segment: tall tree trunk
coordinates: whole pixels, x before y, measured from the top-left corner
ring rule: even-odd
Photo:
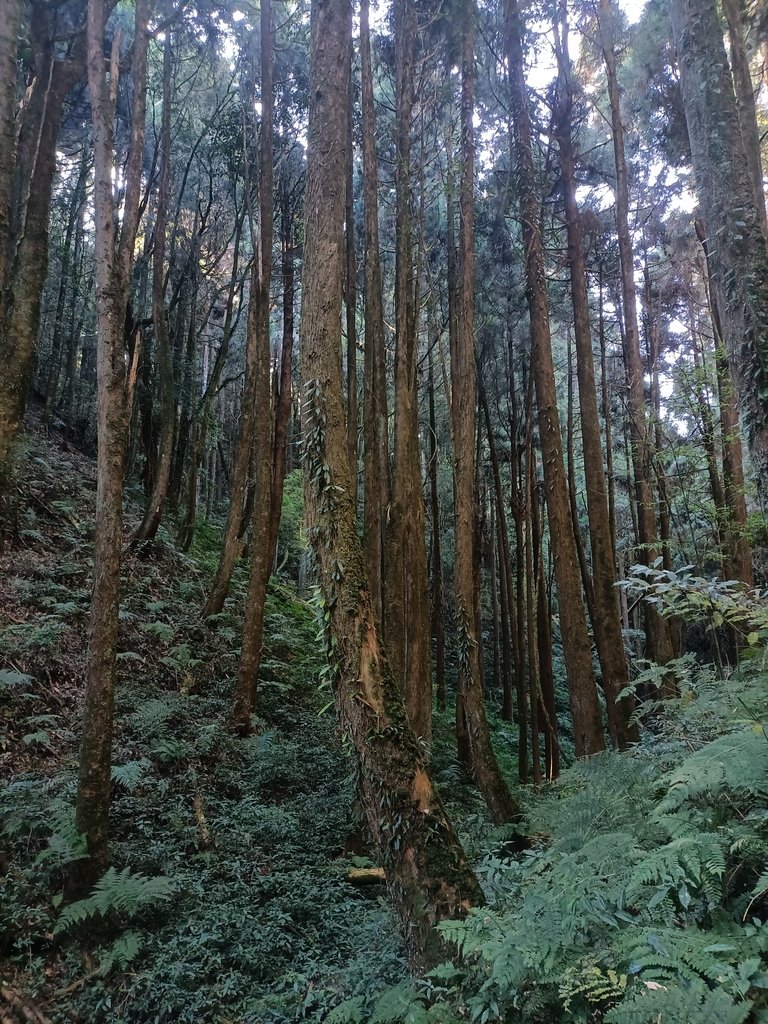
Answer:
[[[422,488],[419,438],[417,368],[418,318],[415,303],[412,240],[410,132],[414,100],[413,96],[415,20],[413,0],[396,0],[394,7],[395,28],[396,130],[396,226],[395,315],[396,327],[393,491],[390,512],[390,537],[387,568],[386,637],[396,677],[405,681],[406,706],[413,731],[427,742],[431,740],[431,695],[428,587],[426,560],[424,499]]]
[[[360,34],[364,224],[365,357],[364,427],[365,463],[364,486],[364,530],[366,554],[374,612],[377,623],[384,627],[383,601],[385,573],[385,530],[386,514],[390,499],[385,345],[382,282],[379,247],[378,206],[378,168],[375,144],[375,118],[369,18],[369,0],[360,0]]]
[[[560,754],[552,658],[552,644],[551,611],[544,563],[541,503],[537,478],[536,457],[531,443],[528,456],[531,506],[531,539],[533,559],[533,573],[532,584],[535,590],[536,653],[538,661],[541,705],[545,723],[545,756],[547,777],[551,782],[559,776],[560,766]]]
[[[208,427],[217,397],[222,373],[227,360],[232,333],[237,320],[235,313],[235,300],[242,287],[240,283],[240,245],[245,213],[245,205],[237,215],[231,247],[232,255],[232,265],[222,328],[222,337],[208,380],[204,382],[204,391],[193,419],[189,466],[187,474],[183,516],[179,532],[178,544],[182,551],[188,551],[193,540],[197,511],[199,471],[205,457]],[[216,460],[215,453],[211,465],[212,471],[215,475]]]
[[[94,199],[96,294],[98,317],[97,350],[98,392],[98,450],[93,582],[75,826],[87,839],[88,859],[73,866],[74,889],[88,888],[104,871],[108,862],[108,820],[111,780],[111,758],[118,631],[123,479],[127,415],[124,331],[140,207],[139,203],[144,141],[149,7],[148,0],[136,0],[132,65],[131,137],[125,170],[121,228],[116,242],[116,211],[113,191],[114,153],[114,108],[119,72],[119,35],[113,40],[111,59],[107,66],[104,56],[105,0],[88,0],[87,62],[94,137],[95,194]]]
[[[82,37],[77,35],[71,59],[61,61],[55,57],[51,13],[33,4],[31,22],[31,43],[34,56],[34,75],[28,91],[15,147],[11,144],[8,158],[15,163],[15,194],[9,208],[9,234],[4,240],[0,223],[0,245],[5,244],[0,281],[4,295],[0,302],[0,364],[4,367],[0,379],[0,466],[4,462],[23,415],[34,372],[42,290],[47,273],[50,200],[56,166],[56,149],[64,104],[68,94],[83,74]],[[12,2],[0,28],[0,35],[16,24],[14,12],[16,5]],[[0,81],[0,90],[10,89],[8,101],[15,108],[15,67],[13,77],[7,84]],[[0,179],[0,208],[5,202],[2,192],[8,187]]]
[[[21,0],[7,0],[0,8],[0,324],[4,324],[8,261],[10,250],[11,220],[16,144],[15,120],[17,99],[17,57],[21,20]],[[2,462],[2,449],[0,449],[0,462]]]
[[[513,591],[511,558],[505,502],[504,490],[502,484],[498,452],[490,418],[490,410],[482,378],[478,377],[480,398],[485,420],[494,489],[494,497],[496,505],[501,599],[502,661],[502,702],[501,715],[503,720],[512,722],[513,716],[512,696],[517,673],[513,671],[512,656],[513,648],[511,604]]]
[[[62,250],[59,279],[52,336],[51,351],[46,383],[43,419],[46,426],[50,425],[57,395],[61,365],[61,356],[65,330],[65,318],[68,288],[71,286],[70,273],[75,235],[85,198],[86,179],[89,171],[90,157],[89,146],[83,145],[77,177],[71,193],[67,215],[67,220]]]
[[[85,249],[83,243],[85,211],[86,207],[84,202],[80,210],[75,239],[75,253],[74,260],[77,270],[71,291],[70,310],[70,329],[67,350],[66,375],[63,415],[67,434],[71,438],[74,428],[74,412],[77,377],[77,357],[80,350],[80,341],[88,305],[83,297],[82,310],[79,319],[77,315],[77,305],[82,293],[87,294],[89,290],[85,282],[84,263]]]
[[[292,384],[294,329],[295,280],[293,225],[293,200],[286,185],[281,200],[281,257],[283,292],[283,326],[279,373],[274,400],[274,439],[271,526],[269,564],[273,566],[276,553],[287,466],[288,431],[292,404]]]
[[[133,544],[154,540],[160,524],[169,486],[174,446],[175,403],[174,388],[174,373],[169,326],[169,317],[165,299],[167,230],[171,185],[171,113],[173,62],[171,46],[171,33],[167,30],[164,45],[162,94],[163,98],[160,138],[160,166],[154,232],[152,288],[152,318],[156,341],[157,369],[159,384],[160,427],[159,450],[152,492],[143,518],[136,532]]]
[[[250,719],[254,707],[262,649],[264,616],[267,588],[272,566],[271,527],[274,466],[275,457],[270,384],[271,355],[270,334],[270,297],[273,227],[274,158],[273,153],[273,77],[274,47],[271,17],[271,0],[261,0],[260,15],[261,41],[261,90],[262,118],[259,163],[260,230],[258,254],[253,266],[248,324],[248,347],[252,365],[254,424],[253,480],[254,490],[250,548],[250,576],[245,608],[242,649],[234,695],[232,718],[234,727],[243,734],[250,730]]]
[[[438,454],[432,347],[431,343],[428,349],[428,387],[430,448],[429,455],[430,508],[431,522],[432,601],[431,608],[432,635],[435,646],[435,687],[438,706],[443,712],[446,708],[446,667],[442,554],[440,534],[440,515],[438,485]]]
[[[720,554],[722,579],[733,579],[729,553],[729,519],[724,490],[718,463],[718,452],[714,418],[707,392],[707,371],[699,329],[698,318],[691,299],[689,306],[689,329],[691,334],[694,377],[694,392],[699,414],[699,425],[714,508],[714,515],[718,546]]]
[[[602,750],[605,745],[580,580],[580,575],[570,514],[563,456],[552,355],[543,245],[540,230],[540,202],[537,196],[522,42],[523,26],[517,0],[507,0],[507,35],[512,113],[515,128],[522,228],[525,254],[532,351],[531,359],[536,393],[550,536],[557,539],[553,546],[564,657],[568,682],[576,755],[580,757]]]
[[[229,481],[229,505],[219,562],[213,584],[201,612],[203,619],[220,613],[228,593],[234,566],[243,549],[240,540],[247,529],[253,512],[253,481],[249,479],[252,464],[255,433],[257,381],[260,348],[256,323],[257,307],[260,302],[259,289],[260,269],[255,256],[251,269],[244,379],[239,421],[235,441]],[[261,415],[269,411],[269,391],[266,407],[258,410]],[[260,240],[254,243],[258,251],[264,251]],[[249,216],[251,220],[251,232],[253,237],[252,211],[249,204]],[[264,100],[262,96],[262,120],[264,124]],[[270,414],[270,442],[271,446],[271,418]],[[246,181],[246,189],[251,184]]]
[[[477,396],[474,332],[474,208],[473,201],[475,144],[474,137],[474,0],[462,0],[462,42],[461,139],[462,173],[460,193],[460,213],[458,315],[456,347],[451,359],[454,481],[455,485],[455,592],[459,657],[457,686],[462,698],[474,775],[494,821],[511,821],[520,815],[519,807],[500,769],[491,743],[482,690],[477,630],[476,608],[479,580],[475,570],[474,533],[475,483],[474,460]]]
[[[645,370],[641,356],[633,252],[629,221],[629,190],[614,33],[617,11],[614,0],[600,0],[599,15],[600,42],[607,74],[616,175],[616,218],[620,261],[624,323],[623,343],[628,383],[627,402],[631,434],[631,446],[640,550],[637,557],[643,564],[652,565],[657,555],[658,539],[652,470],[653,460],[651,435],[645,403]],[[669,627],[650,604],[644,607],[646,630],[646,655],[663,665],[674,656]]]
[[[607,367],[607,349],[605,331],[603,275],[602,261],[599,266],[598,297],[599,308],[598,315],[598,327],[601,368],[601,402],[605,433],[605,465],[607,484],[608,518],[613,564],[618,572],[616,532],[616,481],[613,454],[613,423]]]
[[[722,6],[727,20],[730,49],[730,60],[739,121],[755,204],[762,233],[768,246],[768,218],[766,211],[760,136],[755,99],[756,90],[752,80],[740,0],[722,0]]]
[[[357,504],[358,461],[357,345],[357,274],[355,240],[354,193],[353,96],[352,81],[350,76],[348,103],[348,142],[346,158],[345,247],[345,298],[346,318],[347,424],[349,456],[352,470],[353,496]]]
[[[579,403],[592,565],[593,625],[602,675],[609,729],[614,745],[621,749],[638,739],[637,727],[629,725],[633,708],[630,698],[619,699],[619,695],[630,683],[622,636],[610,515],[603,459],[581,220],[576,195],[575,156],[572,138],[573,106],[572,70],[568,46],[569,33],[567,0],[561,0],[557,124],[557,138],[563,179],[569,266],[574,323]]]
[[[307,518],[329,620],[335,698],[342,725],[355,747],[360,767],[360,796],[373,840],[379,851],[404,927],[412,956],[423,963],[442,959],[441,943],[433,928],[439,920],[463,913],[470,904],[482,902],[482,894],[424,767],[423,752],[406,720],[401,679],[395,679],[378,635],[353,503],[344,412],[340,325],[343,270],[344,161],[345,157],[350,15],[348,0],[313,0],[311,15],[311,56],[305,239],[301,329]]]
[[[712,266],[703,222],[696,220],[696,231],[703,250],[706,266],[707,296],[715,346],[717,384],[722,442],[722,458],[724,499],[729,521],[729,559],[734,577],[749,587],[753,586],[752,550],[746,530],[747,524],[747,513],[739,415],[734,385],[723,337],[722,326],[712,274]]]
[[[763,503],[768,502],[768,375],[768,253],[758,214],[715,0],[670,0],[673,30],[678,51],[683,97],[697,191],[710,250],[713,283],[725,343],[747,426],[749,449]]]

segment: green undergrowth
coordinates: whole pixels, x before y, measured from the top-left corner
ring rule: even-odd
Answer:
[[[163,531],[154,549],[124,558],[110,846],[112,866],[89,897],[66,906],[62,899],[67,865],[84,851],[73,824],[78,732],[86,636],[90,542],[88,477],[80,492],[70,485],[73,458],[46,447],[44,465],[34,464],[38,503],[21,488],[15,542],[4,558],[4,617],[0,627],[0,753],[4,782],[0,800],[0,979],[55,1024],[79,1022],[206,1024],[321,1021],[334,1004],[398,982],[405,976],[403,952],[395,918],[380,890],[357,889],[347,879],[349,867],[365,855],[355,836],[353,774],[332,713],[320,714],[329,697],[319,686],[323,657],[314,611],[285,579],[271,582],[266,611],[265,642],[254,735],[244,741],[229,734],[226,724],[239,651],[246,572],[239,566],[224,612],[205,625],[198,614],[218,552],[220,531],[202,526],[189,555],[179,554]],[[137,520],[141,509],[128,496],[127,527]],[[43,445],[32,436],[28,442],[35,458]]]
[[[677,674],[681,698],[648,704],[642,743],[628,754],[606,753],[567,768],[556,785],[522,793],[531,845],[516,855],[511,826],[490,826],[480,795],[457,763],[451,712],[436,714],[430,769],[486,892],[487,906],[443,927],[447,961],[422,979],[409,976],[394,914],[383,890],[352,886],[348,868],[370,864],[354,815],[354,775],[330,702],[316,612],[284,577],[270,584],[255,732],[248,740],[233,738],[226,725],[239,651],[247,574],[239,564],[225,610],[206,625],[198,613],[216,563],[220,530],[201,523],[189,554],[180,554],[164,530],[152,548],[124,558],[111,822],[111,868],[87,897],[67,905],[63,899],[67,865],[84,851],[73,817],[89,590],[93,485],[90,462],[28,437],[29,472],[14,497],[15,530],[0,573],[0,764],[4,785],[0,801],[0,979],[22,997],[27,1019],[118,1024],[457,1024],[471,1020],[483,1024],[766,1024],[768,1020],[768,682],[761,634],[741,672],[723,680],[688,654],[664,670]],[[509,780],[517,778],[517,729],[497,719],[490,696],[490,716],[499,763]],[[141,507],[128,495],[125,539]],[[637,678],[647,692],[661,672],[653,666]],[[299,507],[296,480],[288,500]]]
[[[682,697],[669,703],[639,747],[629,754],[605,753],[572,766],[541,795],[527,794],[525,808],[532,836],[532,847],[518,860],[509,855],[503,831],[479,827],[473,837],[488,905],[471,913],[467,920],[443,924],[442,930],[453,959],[421,981],[408,981],[369,999],[350,999],[327,1016],[328,1024],[459,1022],[578,1022],[594,1024],[757,1024],[768,1020],[768,735],[768,678],[758,661],[724,682],[687,659],[681,667]]]

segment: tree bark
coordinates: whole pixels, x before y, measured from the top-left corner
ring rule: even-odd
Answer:
[[[286,184],[281,199],[281,258],[283,289],[283,325],[279,373],[274,400],[274,437],[271,530],[269,556],[269,564],[273,565],[275,560],[287,467],[288,431],[291,411],[294,334],[295,276],[293,226],[294,212],[293,201]]]
[[[73,885],[76,890],[88,889],[108,865],[108,822],[111,780],[111,757],[118,634],[122,517],[122,497],[127,414],[124,330],[138,221],[146,104],[146,85],[149,0],[136,0],[132,68],[132,121],[119,238],[116,242],[116,214],[113,187],[114,157],[114,104],[119,66],[119,36],[113,41],[110,65],[104,65],[105,0],[88,0],[87,63],[93,125],[95,190],[94,207],[97,325],[98,419],[97,489],[94,546],[94,581],[92,590],[84,708],[76,808],[76,827],[87,839],[88,859],[73,866]]]
[[[428,352],[428,388],[430,448],[429,457],[430,510],[432,527],[431,536],[432,592],[431,614],[432,634],[435,646],[435,688],[438,706],[442,710],[446,710],[446,661],[443,586],[442,551],[440,535],[440,513],[437,470],[438,454],[432,347],[431,343]]]
[[[722,443],[722,459],[724,500],[729,521],[728,553],[733,575],[747,586],[753,586],[752,550],[746,530],[747,524],[747,514],[740,425],[736,395],[728,357],[723,339],[722,326],[713,279],[708,244],[703,223],[697,219],[696,231],[703,250],[706,266],[707,298],[715,345],[717,385]]]
[[[390,538],[387,565],[386,638],[396,677],[404,680],[406,706],[413,731],[428,744],[431,738],[431,694],[428,591],[425,536],[425,518],[419,437],[417,364],[418,333],[417,312],[415,305],[412,241],[410,132],[414,100],[414,43],[416,27],[413,0],[396,0],[394,7],[395,29],[396,129],[396,219],[395,316],[396,330],[393,489],[390,510]]]
[[[381,269],[379,247],[378,206],[378,168],[375,144],[375,118],[369,18],[369,0],[360,0],[360,27],[363,187],[365,255],[364,268],[365,335],[364,445],[365,449],[364,502],[364,525],[365,547],[374,611],[377,623],[384,625],[383,603],[385,588],[385,526],[387,510],[390,501],[385,343]]]
[[[308,154],[301,330],[307,519],[327,611],[335,699],[343,729],[353,740],[359,763],[361,802],[402,920],[412,958],[422,963],[433,963],[444,955],[433,926],[441,919],[461,914],[471,905],[482,901],[482,894],[424,767],[423,752],[408,724],[404,708],[402,680],[394,676],[377,631],[352,496],[343,395],[340,324],[343,272],[344,171],[349,54],[350,10],[347,0],[313,0],[311,14],[311,55]]]
[[[753,190],[756,210],[763,235],[768,246],[768,218],[766,211],[760,136],[755,99],[756,91],[751,75],[740,0],[722,0],[722,6],[727,20],[730,49],[730,61],[739,121],[750,178]]]
[[[353,99],[351,75],[347,109],[348,113],[348,141],[345,173],[346,183],[345,224],[345,301],[346,323],[347,417],[348,445],[355,504],[357,503],[358,465],[358,422],[357,377],[357,275],[355,237],[354,192]]]

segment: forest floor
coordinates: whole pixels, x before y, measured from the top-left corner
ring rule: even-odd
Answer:
[[[522,790],[532,845],[521,859],[509,855],[510,828],[492,828],[477,792],[461,775],[453,751],[451,715],[436,715],[431,770],[483,883],[489,907],[447,927],[446,937],[464,955],[421,981],[410,977],[395,917],[383,888],[352,884],[350,868],[370,865],[353,815],[355,784],[348,748],[335,723],[316,609],[280,577],[270,583],[256,733],[245,741],[231,736],[226,726],[239,651],[246,573],[239,565],[224,612],[206,625],[198,613],[217,561],[220,529],[200,524],[191,553],[180,554],[164,530],[149,551],[124,556],[111,823],[111,869],[89,899],[64,907],[62,897],[67,865],[82,852],[73,814],[86,647],[95,492],[94,461],[60,439],[31,429],[21,440],[14,484],[3,500],[6,528],[0,558],[0,1024],[322,1024],[438,1024],[578,1021],[609,1024],[766,1024],[768,1017],[768,692],[765,630],[746,667],[726,680],[688,655],[675,666],[682,697],[654,710],[640,746],[630,754],[607,753],[568,768],[558,783],[539,794]],[[495,747],[508,778],[516,778],[514,730],[493,718]],[[142,496],[132,489],[126,494],[125,543],[141,516]]]
[[[198,613],[217,558],[219,531],[202,526],[191,554],[181,555],[164,534],[149,552],[124,557],[113,785],[111,856],[116,872],[99,914],[96,905],[83,909],[84,922],[62,923],[60,902],[66,865],[79,850],[72,817],[86,648],[95,492],[95,463],[59,438],[29,431],[21,444],[13,493],[6,498],[14,523],[0,559],[0,867],[8,873],[0,884],[1,1020],[5,1021],[282,1021],[313,1018],[315,1008],[398,981],[405,972],[402,944],[382,890],[356,888],[347,878],[349,866],[370,863],[354,853],[353,778],[334,720],[329,691],[321,685],[323,649],[313,611],[286,582],[273,582],[269,593],[258,707],[258,732],[245,742],[228,735],[226,721],[239,649],[246,572],[239,567],[225,611],[207,626]],[[127,493],[124,541],[141,517],[139,494]]]

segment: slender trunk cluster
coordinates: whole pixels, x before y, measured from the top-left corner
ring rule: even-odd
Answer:
[[[534,378],[549,527],[553,550],[561,628],[577,756],[589,755],[605,747],[582,592],[581,581],[569,505],[553,366],[543,245],[540,227],[540,201],[537,193],[522,45],[523,24],[517,0],[507,0],[507,40],[511,94],[520,196],[520,215],[525,250],[527,293],[530,317],[532,370]]]
[[[603,463],[601,434],[598,407],[587,282],[581,222],[576,196],[575,155],[571,132],[574,104],[568,41],[568,21],[567,0],[562,0],[558,52],[559,64],[557,124],[557,137],[563,181],[566,225],[576,359],[592,569],[590,589],[594,608],[592,619],[602,675],[609,729],[614,744],[620,748],[637,739],[637,728],[629,725],[633,704],[626,698],[619,700],[619,694],[628,686],[629,676],[622,636],[606,481]]]
[[[624,325],[623,345],[627,379],[627,396],[639,548],[638,558],[643,564],[652,565],[658,554],[658,535],[653,478],[653,441],[645,397],[645,368],[640,347],[633,247],[629,223],[629,185],[614,34],[617,11],[613,0],[600,0],[599,15],[600,40],[607,76],[616,177],[616,221],[619,251]],[[646,656],[663,665],[675,654],[668,625],[650,604],[645,606]]]

